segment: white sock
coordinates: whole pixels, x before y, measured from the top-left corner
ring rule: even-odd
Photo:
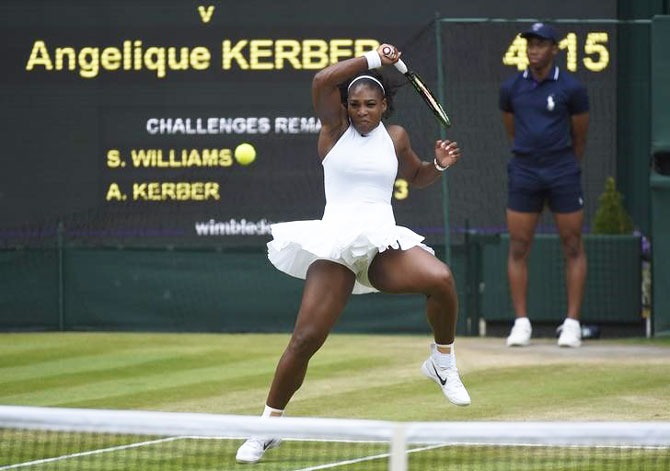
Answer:
[[[431,356],[433,361],[436,365],[443,369],[448,368],[455,366],[454,345],[453,343],[448,345],[434,344],[434,348],[431,349]],[[450,353],[443,353],[439,351],[437,347],[450,348]]]
[[[283,416],[284,410],[276,409],[265,405],[265,407],[262,416],[260,416],[264,418],[271,417]]]
[[[580,327],[580,323],[578,320],[570,318],[566,318],[564,321],[564,325],[572,325],[578,328]]]
[[[530,322],[528,317],[518,317],[517,319],[516,317],[514,324],[515,326],[520,325],[524,325],[530,327]]]

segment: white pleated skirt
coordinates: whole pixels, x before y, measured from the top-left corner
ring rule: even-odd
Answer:
[[[433,250],[422,242],[425,238],[405,227],[396,225],[390,205],[366,205],[357,204],[343,207],[327,206],[323,219],[287,222],[275,224],[271,227],[273,240],[268,243],[268,258],[277,269],[294,277],[305,279],[309,267],[315,260],[328,260],[347,266],[357,277],[352,293],[357,294],[377,292],[368,279],[368,268],[377,254],[389,249],[407,250],[418,246],[434,255]]]

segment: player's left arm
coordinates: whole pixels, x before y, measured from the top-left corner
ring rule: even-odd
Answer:
[[[438,180],[442,172],[438,171],[432,161],[422,161],[411,147],[409,136],[403,127],[395,125],[390,125],[387,129],[392,139],[399,162],[399,174],[411,184],[420,188],[426,187]],[[445,140],[437,140],[435,144],[435,158],[440,165],[449,167],[456,163],[461,156],[461,152],[456,142]]]
[[[582,161],[586,144],[587,133],[589,124],[589,112],[571,115],[570,123],[571,133],[574,153],[579,161]]]

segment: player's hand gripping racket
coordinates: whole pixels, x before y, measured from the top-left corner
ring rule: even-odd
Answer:
[[[445,111],[436,98],[421,78],[416,72],[409,70],[403,61],[399,59],[394,64],[397,70],[404,74],[415,89],[423,99],[431,110],[437,119],[444,127],[451,127],[451,122]],[[390,57],[392,53],[392,49],[389,47],[384,47],[382,52],[385,56]]]

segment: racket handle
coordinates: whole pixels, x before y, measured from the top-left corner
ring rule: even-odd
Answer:
[[[406,74],[408,71],[407,67],[401,59],[398,59],[394,64],[397,70],[401,72],[402,74]],[[382,52],[385,56],[390,57],[392,50],[389,46],[383,48]]]
[[[405,75],[408,71],[408,69],[404,62],[400,59],[398,61],[394,63],[395,68],[400,72]]]

